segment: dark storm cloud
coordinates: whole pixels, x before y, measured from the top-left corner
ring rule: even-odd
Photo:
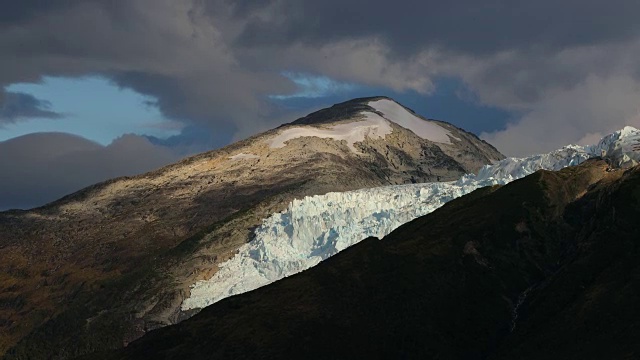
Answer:
[[[467,53],[484,53],[502,50],[535,46],[552,49],[593,44],[612,41],[621,41],[637,36],[640,30],[637,14],[640,10],[640,2],[633,0],[614,0],[610,1],[578,0],[555,1],[549,0],[487,0],[427,1],[417,0],[392,2],[361,0],[346,1],[336,0],[318,1],[274,0],[267,7],[264,1],[240,1],[235,15],[250,19],[239,40],[244,45],[287,44],[294,42],[320,44],[346,38],[353,38],[375,35],[387,40],[389,45],[404,52],[413,52],[431,45]],[[269,16],[255,16],[257,12],[267,12]]]
[[[20,0],[16,1],[5,1],[2,5],[2,11],[0,11],[0,26],[8,24],[17,23],[24,21],[36,16],[58,9],[64,9],[78,3],[83,0]]]
[[[0,125],[8,123],[13,123],[30,118],[41,118],[58,119],[63,117],[63,115],[50,110],[51,104],[47,101],[35,98],[35,97],[29,94],[17,92],[4,92],[0,91]]]
[[[143,173],[175,161],[180,158],[165,147],[152,145],[146,138],[133,135],[125,135],[106,147],[77,136],[59,133],[36,133],[0,142],[0,210],[15,208],[24,209],[42,205],[89,185],[115,177]]]
[[[120,85],[157,98],[159,107],[167,117],[188,123],[196,123],[200,125],[234,124],[241,128],[251,128],[249,122],[262,120],[272,112],[267,97],[272,91],[285,92],[295,87],[278,73],[266,72],[243,67],[236,60],[222,35],[223,31],[212,25],[210,18],[200,15],[200,1],[134,0],[104,2],[88,1],[72,4],[68,2],[55,2],[32,9],[38,16],[21,15],[0,32],[0,87],[19,82],[35,82],[46,76],[61,76],[104,75]]]
[[[182,129],[180,134],[169,137],[165,139],[161,139],[153,136],[145,136],[152,144],[169,148],[175,153],[184,156],[207,151],[216,148],[216,144],[229,143],[233,140],[234,128],[226,128],[222,126],[218,126],[214,131],[207,131],[210,130],[199,126],[195,126],[191,125]]]

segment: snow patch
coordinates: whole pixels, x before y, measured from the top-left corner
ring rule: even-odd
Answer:
[[[260,156],[253,154],[239,153],[228,158],[231,160],[250,159],[256,159],[260,158]]]
[[[253,290],[316,265],[321,261],[370,236],[382,238],[401,225],[418,217],[428,214],[448,202],[481,187],[498,184],[505,184],[528,175],[540,169],[557,170],[582,163],[588,159],[606,154],[612,162],[640,163],[640,131],[633,128],[626,128],[602,139],[598,144],[590,146],[568,146],[550,153],[523,158],[508,158],[482,168],[477,175],[469,174],[454,182],[400,185],[313,196],[291,202],[285,211],[271,215],[255,231],[255,239],[242,246],[233,258],[219,265],[219,269],[211,279],[197,282],[191,287],[191,296],[182,303],[183,310],[205,307],[227,297]]]
[[[405,128],[410,130],[420,137],[437,143],[451,144],[450,136],[459,141],[461,139],[453,137],[449,131],[432,121],[424,120],[416,116],[394,101],[386,99],[382,99],[369,102],[368,105],[384,115],[385,118]]]
[[[346,141],[349,148],[354,152],[359,153],[353,145],[354,143],[363,141],[368,137],[372,139],[383,138],[393,131],[387,120],[377,114],[369,112],[363,112],[365,120],[358,121],[342,124],[338,124],[326,129],[311,127],[300,127],[288,128],[270,140],[269,145],[272,148],[281,148],[285,146],[287,141],[301,137],[308,137],[331,138],[337,141]]]

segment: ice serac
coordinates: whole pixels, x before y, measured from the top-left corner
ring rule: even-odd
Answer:
[[[255,230],[255,238],[241,248],[238,254],[228,261],[220,265],[220,269],[210,280],[196,282],[192,287],[190,297],[183,302],[181,309],[185,310],[205,307],[226,297],[252,290],[311,267],[344,249],[370,236],[383,237],[402,224],[433,211],[449,201],[481,187],[498,184],[505,184],[528,175],[540,169],[557,170],[582,163],[590,158],[602,156],[618,167],[640,163],[640,131],[634,128],[627,127],[602,139],[599,143],[591,146],[568,146],[550,153],[523,158],[507,158],[495,164],[482,168],[477,175],[466,175],[454,182],[401,185],[314,196],[292,201],[284,212],[275,214],[264,220],[261,226]]]

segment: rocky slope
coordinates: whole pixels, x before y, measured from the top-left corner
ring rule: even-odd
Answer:
[[[432,213],[402,226],[383,239],[370,238],[332,257],[313,268],[254,291],[222,300],[182,323],[152,332],[118,352],[98,354],[91,357],[108,359],[177,358],[203,359],[216,358],[418,358],[463,359],[629,359],[640,357],[640,314],[637,304],[640,299],[640,228],[636,225],[640,212],[640,167],[625,170],[611,169],[611,162],[595,159],[557,172],[543,170],[504,186],[486,187],[451,202]]]
[[[444,122],[425,121],[388,98],[365,98],[342,103],[227,147],[192,157],[173,165],[140,176],[117,179],[92,186],[43,207],[27,211],[0,212],[0,355],[11,348],[6,357],[67,358],[96,350],[121,347],[151,329],[174,323],[193,314],[179,310],[193,283],[215,275],[219,263],[232,257],[250,238],[253,229],[268,215],[285,209],[290,200],[310,195],[403,183],[452,180],[502,158],[496,150],[473,135]]]

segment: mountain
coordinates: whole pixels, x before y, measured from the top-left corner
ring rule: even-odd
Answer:
[[[473,135],[445,122],[426,120],[389,98],[378,97],[352,100],[314,113],[290,123],[218,150],[188,158],[180,162],[140,176],[119,178],[91,186],[45,206],[27,211],[0,212],[0,353],[9,358],[68,358],[98,350],[122,347],[152,329],[175,323],[196,313],[198,308],[182,310],[182,305],[194,283],[214,277],[220,264],[233,257],[253,235],[253,230],[269,215],[286,209],[290,201],[307,196],[397,184],[453,180],[503,158],[499,152]]]
[[[640,312],[636,304],[640,301],[640,229],[636,224],[640,213],[640,167],[635,166],[640,156],[635,141],[617,141],[613,135],[610,149],[633,145],[613,157],[601,151],[605,158],[595,158],[558,171],[541,170],[506,185],[484,187],[448,203],[432,213],[401,226],[381,240],[370,237],[310,269],[254,291],[224,299],[202,310],[199,314],[179,324],[153,331],[118,352],[95,354],[92,358],[116,359],[169,358],[207,359],[212,358],[369,358],[502,359],[630,359],[640,357]]]
[[[5,169],[0,176],[0,211],[16,208],[27,208],[55,200],[71,192],[106,179],[130,175],[153,170],[163,165],[175,162],[179,158],[168,149],[154,146],[144,138],[134,135],[125,135],[113,140],[109,145],[104,146],[81,137],[62,133],[33,133],[0,142],[0,169]],[[130,154],[137,154],[133,158]]]
[[[531,174],[538,170],[559,170],[568,166],[575,166],[589,159],[603,156],[614,167],[636,166],[640,160],[640,131],[629,126],[604,138],[597,144],[590,146],[580,146],[570,145],[549,153],[522,158],[508,158],[482,168],[478,174],[468,174],[456,181],[389,186],[311,196],[291,202],[285,211],[271,215],[255,230],[251,241],[240,248],[230,260],[220,264],[218,270],[211,279],[198,281],[191,288],[189,297],[182,304],[182,310],[198,309],[212,304],[229,296],[247,292],[309,268],[364,239],[372,236],[382,238],[401,225],[433,211],[449,201],[486,186],[503,185]]]

